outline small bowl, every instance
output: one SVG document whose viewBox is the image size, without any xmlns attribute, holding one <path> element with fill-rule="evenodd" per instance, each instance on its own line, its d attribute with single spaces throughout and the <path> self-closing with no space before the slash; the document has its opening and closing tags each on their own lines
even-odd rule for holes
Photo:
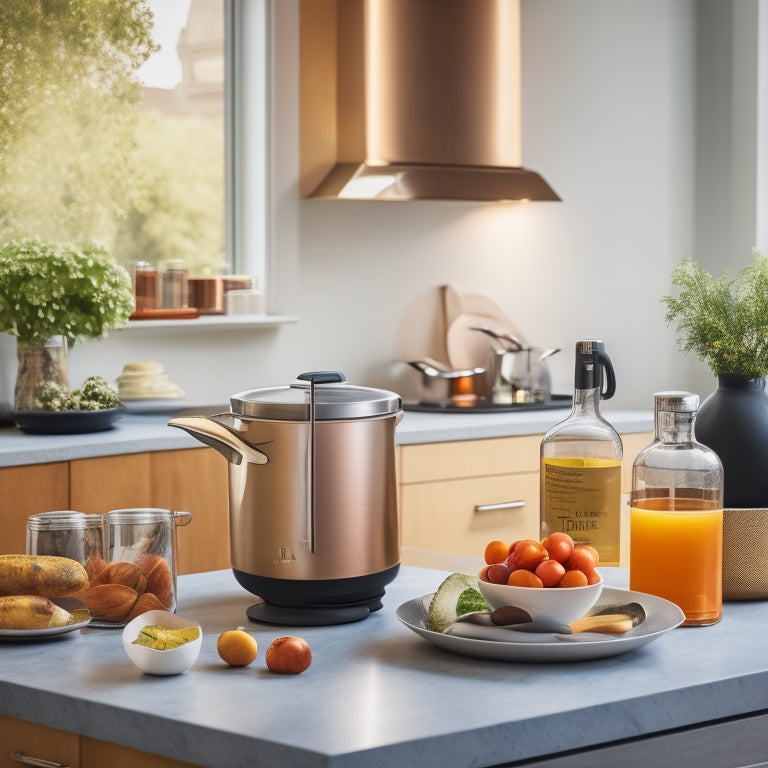
<svg viewBox="0 0 768 768">
<path fill-rule="evenodd" d="M 183 673 L 192 667 L 198 658 L 202 643 L 202 629 L 197 622 L 183 618 L 167 611 L 153 610 L 141 614 L 126 625 L 122 633 L 123 646 L 131 662 L 145 673 L 156 675 L 171 675 Z M 134 644 L 142 628 L 149 625 L 157 625 L 168 628 L 197 627 L 200 631 L 198 638 L 173 649 L 159 650 Z"/>
<path fill-rule="evenodd" d="M 479 590 L 492 610 L 511 605 L 523 608 L 530 614 L 533 620 L 568 624 L 584 616 L 595 604 L 600 596 L 603 586 L 603 578 L 595 584 L 579 587 L 562 588 L 558 587 L 525 587 L 491 583 L 478 578 Z"/>
</svg>

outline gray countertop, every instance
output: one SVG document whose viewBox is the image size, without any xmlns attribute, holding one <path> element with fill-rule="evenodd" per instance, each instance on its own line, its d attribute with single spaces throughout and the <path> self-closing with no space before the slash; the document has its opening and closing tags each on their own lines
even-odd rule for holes
<svg viewBox="0 0 768 768">
<path fill-rule="evenodd" d="M 394 613 L 400 603 L 434 591 L 448 572 L 405 566 L 385 594 L 384 608 L 361 622 L 333 627 L 302 628 L 255 625 L 244 614 L 253 598 L 238 585 L 229 571 L 184 576 L 179 579 L 179 614 L 200 621 L 204 635 L 200 658 L 189 672 L 173 677 L 147 677 L 130 664 L 123 651 L 120 631 L 88 628 L 42 643 L 0 643 L 0 712 L 12 716 L 206 766 L 228 768 L 286 765 L 315 766 L 492 766 L 655 733 L 768 709 L 768 662 L 763 633 L 754 630 L 768 622 L 766 602 L 727 603 L 722 621 L 713 627 L 676 629 L 636 651 L 605 659 L 572 663 L 516 663 L 467 658 L 437 648 L 401 625 Z M 314 651 L 310 669 L 298 676 L 277 676 L 266 671 L 263 654 L 274 637 L 291 634 L 304 636 Z M 215 648 L 218 633 L 245 624 L 259 643 L 259 656 L 249 668 L 228 668 L 219 659 Z M 608 568 L 602 570 L 607 584 L 623 588 L 627 572 Z"/>
<path fill-rule="evenodd" d="M 13 427 L 0 428 L 0 467 L 26 465 L 147 451 L 198 448 L 203 445 L 182 430 L 166 426 L 173 412 L 144 414 L 129 412 L 110 430 L 95 433 L 67 435 L 28 435 Z M 407 412 L 396 430 L 396 442 L 400 445 L 491 438 L 543 433 L 568 415 L 569 409 L 548 410 L 516 412 L 443 414 L 439 413 Z M 643 432 L 653 430 L 653 418 L 651 412 L 633 411 L 606 411 L 605 416 L 619 432 Z M 199 411 L 209 414 L 221 409 L 206 407 Z"/>
</svg>

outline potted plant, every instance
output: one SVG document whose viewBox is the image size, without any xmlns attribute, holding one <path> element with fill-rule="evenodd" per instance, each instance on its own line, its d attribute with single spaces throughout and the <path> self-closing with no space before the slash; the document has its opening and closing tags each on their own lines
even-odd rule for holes
<svg viewBox="0 0 768 768">
<path fill-rule="evenodd" d="M 745 553 L 762 551 L 768 540 L 768 475 L 764 459 L 768 452 L 768 396 L 765 391 L 765 378 L 768 373 L 768 256 L 755 249 L 752 263 L 734 275 L 726 271 L 717 278 L 691 259 L 684 259 L 672 272 L 672 283 L 679 288 L 678 296 L 665 296 L 667 323 L 676 322 L 680 348 L 693 352 L 708 365 L 717 379 L 717 387 L 701 404 L 695 423 L 696 438 L 719 454 L 724 471 L 723 598 L 731 599 L 768 597 L 768 557 L 754 557 Z"/>
<path fill-rule="evenodd" d="M 52 381 L 65 390 L 68 386 L 66 367 L 67 345 L 73 345 L 79 338 L 101 338 L 109 329 L 123 327 L 134 308 L 131 280 L 127 271 L 115 263 L 101 247 L 76 248 L 68 245 L 45 242 L 37 239 L 6 242 L 0 248 L 0 332 L 8 332 L 16 337 L 19 363 L 15 391 L 15 409 L 19 411 L 39 409 L 38 393 L 42 384 Z"/>
</svg>

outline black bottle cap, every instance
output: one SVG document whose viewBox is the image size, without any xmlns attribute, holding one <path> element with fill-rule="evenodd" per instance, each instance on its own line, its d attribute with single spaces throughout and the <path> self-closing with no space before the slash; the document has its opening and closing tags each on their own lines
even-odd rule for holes
<svg viewBox="0 0 768 768">
<path fill-rule="evenodd" d="M 599 389 L 601 399 L 610 399 L 615 393 L 615 376 L 611 361 L 604 349 L 604 344 L 602 340 L 581 340 L 576 343 L 575 366 L 575 388 L 583 390 L 592 389 Z M 605 380 L 605 390 L 603 390 L 603 380 Z"/>
</svg>

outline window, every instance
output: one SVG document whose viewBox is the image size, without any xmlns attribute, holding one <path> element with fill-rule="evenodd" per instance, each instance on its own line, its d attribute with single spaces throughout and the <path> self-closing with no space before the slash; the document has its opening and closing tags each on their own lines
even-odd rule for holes
<svg viewBox="0 0 768 768">
<path fill-rule="evenodd" d="M 3 3 L 0 9 L 0 240 L 32 236 L 80 243 L 99 241 L 127 268 L 141 260 L 156 264 L 181 259 L 192 275 L 240 271 L 264 278 L 264 147 L 252 145 L 265 140 L 266 0 L 81 0 L 77 3 Z M 245 178 L 243 156 L 258 177 Z M 247 201 L 248 221 L 239 220 L 245 210 Z"/>
</svg>

